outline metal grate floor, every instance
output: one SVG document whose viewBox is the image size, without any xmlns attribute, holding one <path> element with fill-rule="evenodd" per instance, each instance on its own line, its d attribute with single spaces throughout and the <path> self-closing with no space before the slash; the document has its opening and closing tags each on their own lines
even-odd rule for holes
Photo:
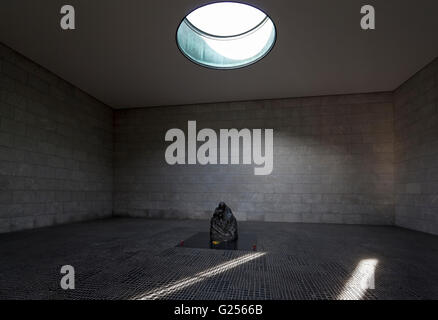
<svg viewBox="0 0 438 320">
<path fill-rule="evenodd" d="M 438 237 L 393 227 L 243 222 L 239 223 L 240 230 L 257 235 L 257 251 L 220 250 L 180 247 L 175 247 L 179 242 L 200 231 L 208 229 L 208 222 L 134 219 L 110 219 L 0 235 L 0 299 L 224 299 L 337 299 L 341 297 L 345 299 L 438 299 Z M 358 283 L 356 271 L 360 263 L 368 258 L 378 262 L 375 269 L 375 289 L 364 290 Z M 59 287 L 61 266 L 68 264 L 76 268 L 76 289 L 64 291 Z"/>
</svg>

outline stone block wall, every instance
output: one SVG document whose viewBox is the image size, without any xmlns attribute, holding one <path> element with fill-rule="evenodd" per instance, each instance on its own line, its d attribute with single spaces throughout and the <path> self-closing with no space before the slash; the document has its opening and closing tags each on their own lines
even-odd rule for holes
<svg viewBox="0 0 438 320">
<path fill-rule="evenodd" d="M 161 218 L 185 218 L 208 219 L 219 201 L 224 201 L 233 209 L 239 220 L 261 220 L 265 221 L 364 224 L 393 224 L 393 109 L 391 93 L 381 93 L 259 101 L 241 102 L 120 110 L 115 111 L 115 155 L 114 214 L 120 215 Z M 264 176 L 254 175 L 254 165 L 188 165 L 168 165 L 165 160 L 165 151 L 170 142 L 164 141 L 167 129 L 180 128 L 187 134 L 189 120 L 197 120 L 197 129 L 212 128 L 219 135 L 219 129 L 270 128 L 274 129 L 274 168 L 272 174 Z"/>
<path fill-rule="evenodd" d="M 112 162 L 113 140 L 113 110 L 14 51 L 0 44 L 0 233 L 110 216 L 112 215 L 112 187 L 113 173 Z"/>
<path fill-rule="evenodd" d="M 395 225 L 430 233 L 438 234 L 438 58 L 433 62 L 407 81 L 394 93 L 395 139 Z"/>
</svg>

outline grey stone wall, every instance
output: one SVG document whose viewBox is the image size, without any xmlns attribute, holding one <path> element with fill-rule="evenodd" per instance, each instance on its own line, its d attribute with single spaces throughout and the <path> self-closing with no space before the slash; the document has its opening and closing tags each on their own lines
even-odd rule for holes
<svg viewBox="0 0 438 320">
<path fill-rule="evenodd" d="M 431 233 L 438 234 L 438 58 L 401 86 L 394 94 L 395 118 L 395 225 Z"/>
<path fill-rule="evenodd" d="M 113 115 L 112 110 L 10 49 L 0 44 L 0 232 L 7 232 L 108 216 L 112 215 L 112 177 Z"/>
<path fill-rule="evenodd" d="M 224 201 L 232 208 L 238 219 L 289 222 L 368 224 L 392 224 L 394 220 L 393 203 L 394 156 L 393 149 L 393 106 L 391 93 L 382 93 L 263 101 L 241 102 L 183 106 L 122 110 L 115 111 L 114 198 L 114 214 L 127 216 L 208 219 L 219 201 Z M 164 157 L 166 148 L 170 143 L 164 140 L 167 129 L 179 128 L 187 133 L 187 120 L 197 120 L 197 130 L 204 128 L 220 129 L 265 128 L 274 128 L 274 168 L 272 174 L 267 176 L 254 176 L 254 165 L 168 165 Z"/>
<path fill-rule="evenodd" d="M 367 94 L 151 108 L 114 111 L 10 49 L 0 44 L 0 233 L 51 225 L 114 215 L 150 217 L 207 219 L 219 201 L 228 202 L 240 220 L 366 224 L 392 224 L 438 235 L 438 59 L 400 87 L 395 93 Z M 188 120 L 197 120 L 197 129 L 266 128 L 274 128 L 274 170 L 270 176 L 254 176 L 254 165 L 168 165 L 163 157 L 169 142 L 164 141 L 165 132 L 173 127 L 187 131 Z"/>
</svg>

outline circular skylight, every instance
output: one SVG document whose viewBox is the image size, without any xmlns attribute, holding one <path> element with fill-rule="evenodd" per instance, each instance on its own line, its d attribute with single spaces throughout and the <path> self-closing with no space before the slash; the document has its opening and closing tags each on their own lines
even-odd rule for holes
<svg viewBox="0 0 438 320">
<path fill-rule="evenodd" d="M 218 2 L 203 6 L 193 11 L 183 19 L 177 31 L 177 43 L 183 54 L 191 60 L 203 66 L 220 69 L 230 69 L 242 67 L 253 63 L 261 59 L 270 51 L 274 44 L 276 36 L 275 27 L 271 19 L 262 11 L 249 5 L 235 2 Z"/>
</svg>

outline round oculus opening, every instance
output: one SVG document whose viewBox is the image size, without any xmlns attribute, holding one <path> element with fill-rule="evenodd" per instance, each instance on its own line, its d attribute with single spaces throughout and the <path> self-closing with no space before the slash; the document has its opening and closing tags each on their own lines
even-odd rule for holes
<svg viewBox="0 0 438 320">
<path fill-rule="evenodd" d="M 276 31 L 274 23 L 264 12 L 250 5 L 234 2 L 217 2 L 200 7 L 188 14 L 182 21 L 178 28 L 176 37 L 178 46 L 182 53 L 192 61 L 203 66 L 218 69 L 231 69 L 243 67 L 256 62 L 269 53 L 275 43 Z"/>
</svg>

